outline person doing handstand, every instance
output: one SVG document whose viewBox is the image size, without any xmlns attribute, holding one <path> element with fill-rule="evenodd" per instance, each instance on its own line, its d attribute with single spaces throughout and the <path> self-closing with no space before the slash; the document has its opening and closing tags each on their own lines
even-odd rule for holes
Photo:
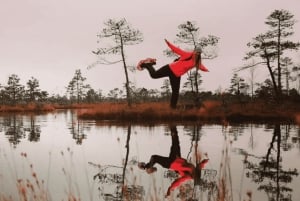
<svg viewBox="0 0 300 201">
<path fill-rule="evenodd" d="M 170 184 L 172 185 L 169 186 L 165 196 L 169 196 L 172 190 L 179 186 L 184 182 L 188 180 L 194 179 L 194 181 L 198 180 L 201 176 L 201 171 L 209 160 L 207 158 L 200 161 L 200 163 L 195 166 L 182 157 L 181 156 L 180 146 L 178 134 L 176 126 L 171 126 L 170 131 L 171 129 L 171 134 L 172 142 L 169 155 L 168 157 L 157 155 L 152 155 L 148 163 L 140 162 L 138 163 L 138 167 L 143 170 L 144 170 L 149 174 L 153 173 L 153 172 L 157 171 L 157 168 L 153 166 L 157 163 L 163 167 L 170 170 L 174 171 L 179 174 L 179 177 Z"/>
<path fill-rule="evenodd" d="M 148 71 L 151 77 L 155 79 L 165 77 L 169 77 L 170 82 L 171 86 L 172 92 L 170 103 L 171 108 L 175 109 L 177 104 L 179 95 L 180 83 L 181 76 L 194 67 L 196 67 L 203 71 L 208 72 L 208 69 L 202 64 L 201 59 L 201 48 L 195 48 L 194 51 L 186 51 L 179 48 L 174 45 L 165 39 L 165 41 L 168 46 L 173 52 L 179 56 L 179 58 L 174 60 L 172 63 L 164 65 L 160 69 L 156 70 L 152 66 L 156 64 L 156 59 L 150 58 L 145 59 L 140 61 L 137 66 L 137 69 L 142 70 L 146 68 Z"/>
</svg>

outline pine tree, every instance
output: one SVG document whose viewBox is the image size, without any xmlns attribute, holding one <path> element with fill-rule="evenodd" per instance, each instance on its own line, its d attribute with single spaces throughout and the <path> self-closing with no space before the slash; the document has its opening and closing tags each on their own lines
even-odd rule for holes
<svg viewBox="0 0 300 201">
<path fill-rule="evenodd" d="M 131 102 L 130 83 L 128 73 L 128 69 L 125 52 L 125 46 L 138 44 L 143 41 L 143 37 L 141 32 L 137 29 L 133 29 L 127 21 L 124 18 L 120 20 L 116 20 L 110 19 L 104 23 L 104 27 L 101 31 L 99 35 L 98 34 L 99 39 L 110 39 L 114 43 L 109 47 L 100 47 L 97 51 L 93 51 L 93 53 L 100 56 L 98 63 L 103 64 L 113 64 L 117 63 L 122 62 L 126 80 L 125 84 L 127 100 L 128 106 L 131 106 Z M 113 61 L 108 61 L 107 59 L 108 55 L 112 56 L 113 55 L 119 55 L 122 57 Z"/>
<path fill-rule="evenodd" d="M 269 26 L 270 30 L 263 34 L 260 34 L 252 39 L 254 40 L 246 45 L 254 49 L 248 52 L 245 58 L 246 60 L 255 57 L 261 58 L 259 59 L 263 60 L 252 65 L 241 68 L 244 69 L 262 64 L 266 65 L 268 69 L 272 81 L 273 87 L 277 100 L 281 99 L 282 91 L 282 68 L 281 59 L 283 54 L 288 50 L 298 50 L 300 43 L 298 42 L 293 42 L 287 39 L 295 33 L 292 30 L 295 23 L 294 17 L 289 11 L 285 10 L 275 10 L 267 17 L 267 21 L 265 23 Z M 272 67 L 275 66 L 275 69 Z"/>
</svg>

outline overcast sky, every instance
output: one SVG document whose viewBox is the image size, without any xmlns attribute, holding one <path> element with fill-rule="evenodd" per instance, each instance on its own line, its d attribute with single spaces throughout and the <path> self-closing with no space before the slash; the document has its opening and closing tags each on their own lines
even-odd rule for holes
<svg viewBox="0 0 300 201">
<path fill-rule="evenodd" d="M 83 76 L 87 78 L 87 82 L 95 89 L 101 89 L 105 95 L 109 89 L 122 86 L 125 81 L 124 71 L 121 64 L 110 66 L 103 66 L 99 65 L 87 71 L 87 66 L 96 61 L 97 57 L 90 52 L 97 49 L 97 35 L 103 26 L 103 22 L 111 18 L 115 19 L 126 18 L 133 28 L 138 29 L 143 33 L 144 40 L 141 44 L 125 49 L 129 64 L 134 65 L 141 59 L 148 57 L 157 57 L 157 68 L 169 62 L 171 60 L 163 55 L 163 51 L 167 48 L 164 42 L 164 37 L 174 42 L 178 29 L 178 25 L 188 20 L 193 21 L 200 27 L 200 36 L 206 36 L 210 34 L 220 37 L 220 42 L 218 48 L 218 57 L 210 61 L 203 61 L 210 71 L 202 74 L 203 81 L 202 90 L 209 90 L 214 91 L 220 87 L 224 90 L 229 87 L 234 68 L 240 67 L 246 62 L 242 60 L 247 50 L 246 44 L 256 35 L 265 31 L 268 27 L 264 23 L 268 15 L 276 9 L 287 9 L 294 15 L 296 20 L 300 20 L 299 10 L 300 6 L 300 0 L 179 0 L 154 0 L 150 1 L 136 0 L 4 0 L 0 0 L 0 85 L 6 85 L 9 75 L 16 74 L 21 78 L 21 83 L 25 85 L 32 75 L 39 80 L 41 89 L 54 93 L 63 94 L 76 69 L 81 69 Z M 150 78 L 146 71 L 130 73 L 130 80 L 135 83 L 137 87 L 160 88 L 162 80 L 154 80 Z M 300 41 L 300 26 L 299 22 L 294 26 L 295 34 L 295 41 Z M 263 79 L 266 75 L 261 67 L 257 72 L 257 79 Z M 242 76 L 248 76 L 245 71 Z M 295 63 L 300 63 L 299 58 Z M 186 81 L 184 76 L 182 82 Z"/>
</svg>

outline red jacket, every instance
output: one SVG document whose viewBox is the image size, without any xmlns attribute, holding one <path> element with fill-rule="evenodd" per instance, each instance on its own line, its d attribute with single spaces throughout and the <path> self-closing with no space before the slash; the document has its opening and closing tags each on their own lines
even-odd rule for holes
<svg viewBox="0 0 300 201">
<path fill-rule="evenodd" d="M 174 181 L 172 183 L 168 189 L 167 194 L 168 195 L 171 193 L 169 192 L 173 190 L 177 187 L 182 183 L 187 180 L 193 179 L 193 172 L 195 167 L 190 163 L 188 163 L 186 159 L 181 158 L 176 158 L 172 163 L 171 162 L 170 169 L 175 171 L 181 176 Z M 208 159 L 205 159 L 201 161 L 197 168 L 202 169 L 204 168 L 208 161 Z"/>
<path fill-rule="evenodd" d="M 173 73 L 178 77 L 179 77 L 184 74 L 195 66 L 195 61 L 194 56 L 195 58 L 195 54 L 192 50 L 192 52 L 185 51 L 175 46 L 168 41 L 166 39 L 165 41 L 171 50 L 176 54 L 180 56 L 180 59 L 170 64 L 169 65 Z M 204 65 L 200 63 L 198 68 L 203 71 L 205 71 L 207 72 L 208 70 Z"/>
</svg>

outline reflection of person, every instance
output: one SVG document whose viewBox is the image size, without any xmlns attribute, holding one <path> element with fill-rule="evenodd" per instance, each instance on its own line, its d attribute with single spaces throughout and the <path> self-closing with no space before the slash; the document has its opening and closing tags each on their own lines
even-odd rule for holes
<svg viewBox="0 0 300 201">
<path fill-rule="evenodd" d="M 172 183 L 169 187 L 167 191 L 166 196 L 169 196 L 171 191 L 173 190 L 185 181 L 192 179 L 196 179 L 196 177 L 200 177 L 200 172 L 208 161 L 208 159 L 205 159 L 200 162 L 200 164 L 197 164 L 196 167 L 185 159 L 181 157 L 181 154 L 178 134 L 177 130 L 175 126 L 171 126 L 171 131 L 172 143 L 169 156 L 167 157 L 162 156 L 158 155 L 152 155 L 149 162 L 147 163 L 142 162 L 138 164 L 139 168 L 144 170 L 148 173 L 150 174 L 156 171 L 158 169 L 157 168 L 153 166 L 157 163 L 161 165 L 163 167 L 174 171 L 178 173 L 179 177 L 174 181 Z"/>
<path fill-rule="evenodd" d="M 170 104 L 171 108 L 176 108 L 177 103 L 179 95 L 180 81 L 181 76 L 194 67 L 196 67 L 203 71 L 209 71 L 201 62 L 201 49 L 196 47 L 194 51 L 185 51 L 173 45 L 169 41 L 165 40 L 167 44 L 172 51 L 180 57 L 171 63 L 164 66 L 157 70 L 153 69 L 153 65 L 156 64 L 156 59 L 148 58 L 139 62 L 137 68 L 142 71 L 145 67 L 149 72 L 150 76 L 155 79 L 165 77 L 169 77 L 170 82 L 172 90 L 172 92 Z"/>
</svg>

